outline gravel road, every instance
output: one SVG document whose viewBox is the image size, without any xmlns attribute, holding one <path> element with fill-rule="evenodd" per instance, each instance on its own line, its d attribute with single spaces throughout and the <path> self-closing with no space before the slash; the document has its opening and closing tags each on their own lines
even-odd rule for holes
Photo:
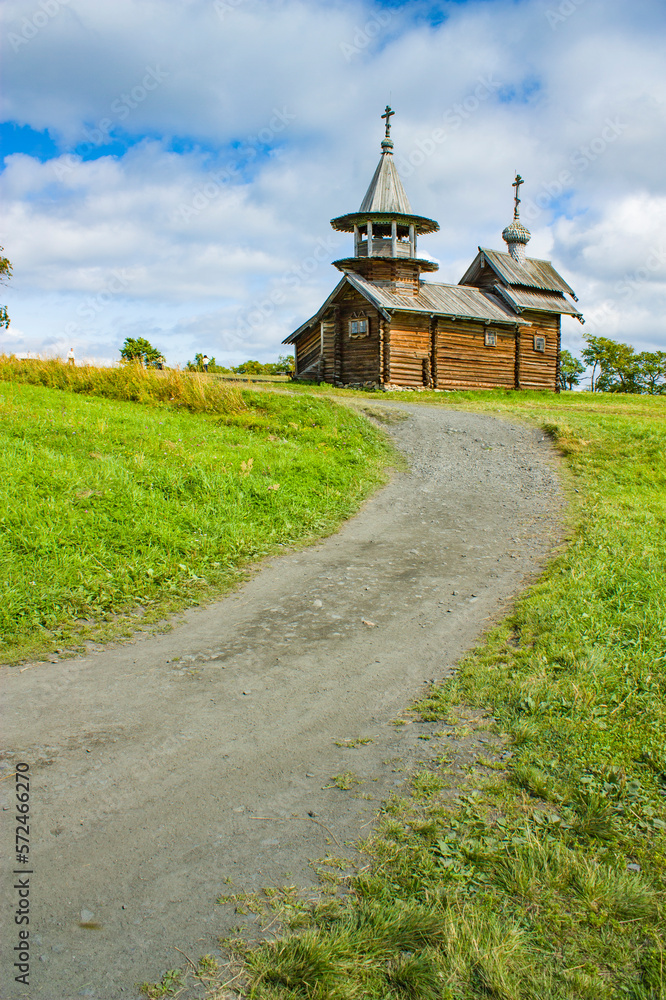
<svg viewBox="0 0 666 1000">
<path fill-rule="evenodd" d="M 418 726 L 390 724 L 433 679 L 441 679 L 541 565 L 559 536 L 562 507 L 554 449 L 540 432 L 495 418 L 407 404 L 380 403 L 380 410 L 407 414 L 387 428 L 409 461 L 410 471 L 397 473 L 337 534 L 310 548 L 271 559 L 235 594 L 177 617 L 172 630 L 61 662 L 0 668 L 5 774 L 20 759 L 32 767 L 30 988 L 14 983 L 12 949 L 19 939 L 13 920 L 17 893 L 6 863 L 3 876 L 0 996 L 50 1000 L 135 998 L 137 979 L 154 979 L 185 960 L 175 947 L 194 957 L 217 950 L 217 939 L 240 923 L 232 907 L 215 904 L 220 893 L 280 884 L 316 885 L 310 861 L 332 852 L 351 857 L 351 844 L 367 829 L 381 800 L 405 780 L 405 771 L 427 750 Z M 2 780 L 2 853 L 12 866 L 14 833 L 13 778 Z M 362 782 L 346 792 L 332 785 L 331 777 L 349 769 Z M 373 740 L 352 750 L 335 744 L 358 737 Z"/>
</svg>

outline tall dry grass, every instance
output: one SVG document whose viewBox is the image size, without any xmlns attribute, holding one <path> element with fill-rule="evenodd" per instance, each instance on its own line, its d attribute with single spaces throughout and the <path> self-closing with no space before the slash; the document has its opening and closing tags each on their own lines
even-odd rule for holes
<svg viewBox="0 0 666 1000">
<path fill-rule="evenodd" d="M 71 392 L 145 404 L 162 403 L 196 412 L 219 413 L 234 413 L 246 408 L 239 388 L 219 381 L 202 373 L 181 371 L 177 369 L 145 369 L 139 364 L 129 364 L 116 368 L 108 368 L 88 366 L 80 367 L 63 363 L 58 360 L 21 360 L 12 355 L 0 355 L 0 380 L 32 384 Z"/>
</svg>

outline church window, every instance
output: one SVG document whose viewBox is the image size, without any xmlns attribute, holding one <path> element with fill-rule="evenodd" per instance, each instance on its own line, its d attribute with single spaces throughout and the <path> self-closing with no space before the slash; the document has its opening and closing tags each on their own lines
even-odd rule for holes
<svg viewBox="0 0 666 1000">
<path fill-rule="evenodd" d="M 545 353 L 546 342 L 546 338 L 542 336 L 534 336 L 534 350 L 541 353 Z"/>
<path fill-rule="evenodd" d="M 358 316 L 350 319 L 349 324 L 349 338 L 360 338 L 368 336 L 368 320 L 367 316 Z"/>
<path fill-rule="evenodd" d="M 485 334 L 485 346 L 490 347 L 496 347 L 496 332 L 486 331 Z"/>
</svg>

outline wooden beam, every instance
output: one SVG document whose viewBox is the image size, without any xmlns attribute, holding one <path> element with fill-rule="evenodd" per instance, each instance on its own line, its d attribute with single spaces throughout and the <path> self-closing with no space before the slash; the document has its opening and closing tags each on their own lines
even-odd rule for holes
<svg viewBox="0 0 666 1000">
<path fill-rule="evenodd" d="M 516 325 L 515 340 L 514 367 L 514 388 L 519 391 L 520 387 L 520 328 Z"/>
<path fill-rule="evenodd" d="M 431 362 L 430 364 L 431 378 L 433 388 L 438 388 L 438 346 L 437 342 L 438 326 L 438 322 L 437 317 L 433 315 L 430 321 L 430 354 Z"/>
<path fill-rule="evenodd" d="M 383 320 L 384 358 L 384 382 L 388 384 L 391 380 L 391 324 Z"/>
<path fill-rule="evenodd" d="M 334 355 L 333 378 L 334 383 L 342 381 L 342 334 L 340 316 L 340 306 L 336 304 L 333 308 L 334 336 Z"/>
<path fill-rule="evenodd" d="M 384 384 L 384 348 L 385 322 L 382 318 L 378 316 L 378 328 L 379 332 L 378 337 L 378 380 L 380 384 Z"/>
</svg>

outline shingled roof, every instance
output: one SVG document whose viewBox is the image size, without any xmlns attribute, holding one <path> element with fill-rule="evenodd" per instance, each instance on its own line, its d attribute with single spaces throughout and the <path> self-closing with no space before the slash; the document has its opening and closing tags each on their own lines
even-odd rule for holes
<svg viewBox="0 0 666 1000">
<path fill-rule="evenodd" d="M 347 272 L 316 314 L 283 340 L 284 344 L 294 343 L 298 336 L 322 318 L 346 283 L 358 291 L 388 319 L 393 311 L 416 313 L 505 325 L 515 328 L 517 324 L 528 326 L 532 324 L 519 319 L 514 310 L 507 306 L 502 300 L 488 290 L 429 282 L 422 282 L 416 295 L 411 293 L 402 294 L 368 280 L 359 275 Z"/>
<path fill-rule="evenodd" d="M 476 284 L 483 261 L 492 268 L 504 284 L 511 286 L 519 286 L 538 289 L 544 291 L 558 292 L 570 295 L 577 301 L 573 290 L 556 271 L 550 261 L 528 258 L 520 264 L 510 254 L 479 247 L 479 253 L 459 282 L 463 285 Z"/>
<path fill-rule="evenodd" d="M 367 191 L 359 209 L 359 213 L 371 213 L 412 215 L 412 209 L 398 173 L 390 147 L 386 147 L 382 151 L 381 157 Z"/>
<path fill-rule="evenodd" d="M 493 291 L 511 305 L 519 315 L 525 310 L 532 310 L 552 312 L 573 316 L 582 320 L 582 314 L 571 301 L 563 295 L 536 290 L 504 286 L 499 283 L 493 286 Z"/>
</svg>

